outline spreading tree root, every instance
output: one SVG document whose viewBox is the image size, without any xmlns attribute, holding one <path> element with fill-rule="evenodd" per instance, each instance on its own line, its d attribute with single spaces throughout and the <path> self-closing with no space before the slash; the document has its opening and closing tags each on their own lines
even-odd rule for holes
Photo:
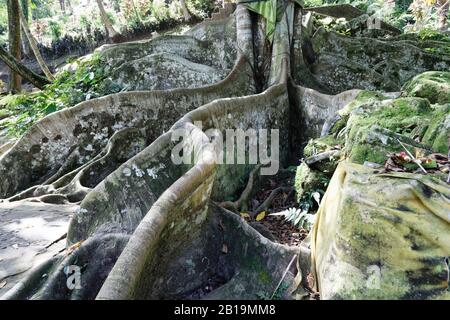
<svg viewBox="0 0 450 320">
<path fill-rule="evenodd" d="M 235 65 L 226 78 L 218 83 L 198 88 L 127 92 L 92 100 L 48 116 L 36 124 L 10 149 L 0 156 L 0 196 L 10 201 L 33 198 L 40 201 L 65 202 L 81 202 L 71 220 L 67 236 L 67 250 L 38 267 L 2 298 L 69 299 L 198 298 L 261 298 L 272 295 L 293 256 L 298 255 L 298 265 L 290 270 L 285 280 L 292 288 L 283 297 L 298 297 L 299 287 L 307 287 L 306 275 L 311 271 L 309 250 L 275 244 L 257 232 L 240 217 L 215 204 L 211 198 L 234 210 L 242 209 L 252 189 L 257 169 L 256 165 L 221 164 L 215 151 L 224 149 L 218 140 L 211 141 L 204 131 L 214 129 L 223 134 L 228 129 L 279 129 L 280 165 L 286 164 L 289 156 L 311 137 L 320 135 L 324 125 L 336 116 L 336 112 L 358 94 L 358 90 L 344 91 L 352 88 L 397 90 L 409 75 L 433 68 L 448 68 L 448 57 L 438 59 L 410 43 L 345 37 L 322 30 L 313 33 L 310 25 L 302 25 L 302 13 L 290 2 L 283 20 L 276 26 L 266 90 L 257 94 L 254 76 L 259 57 L 254 55 L 253 35 L 256 29 L 244 5 L 238 5 L 235 16 L 220 23 L 203 23 L 184 36 L 166 36 L 151 41 L 103 47 L 100 52 L 110 65 L 119 67 L 113 74 L 119 81 L 125 73 L 150 66 L 148 78 L 168 76 L 168 80 L 160 82 L 161 88 L 173 88 L 188 80 L 179 78 L 179 70 L 195 70 L 194 86 L 210 81 L 203 74 L 218 70 L 218 78 Z M 81 289 L 69 290 L 66 285 L 65 266 L 81 266 L 84 284 Z M 173 151 L 181 146 L 192 151 L 194 161 L 178 164 L 173 161 Z M 172 63 L 154 64 L 164 51 L 177 66 L 172 78 L 168 68 Z M 237 202 L 223 204 L 226 197 L 235 197 L 245 179 L 249 182 Z M 179 130 L 189 134 L 181 142 L 173 137 Z M 146 76 L 139 73 L 137 83 L 144 86 Z M 390 65 L 381 62 L 396 61 L 396 74 Z M 362 44 L 368 53 L 354 49 Z M 407 57 L 401 57 L 405 52 L 405 45 L 409 48 Z M 308 85 L 317 90 L 305 88 L 297 84 Z M 124 58 L 131 58 L 133 63 L 125 62 Z M 269 206 L 270 198 L 262 205 Z"/>
<path fill-rule="evenodd" d="M 241 195 L 238 200 L 234 201 L 226 201 L 219 204 L 223 208 L 231 210 L 236 213 L 238 213 L 242 211 L 246 211 L 248 208 L 248 201 L 253 191 L 253 188 L 255 183 L 256 177 L 259 172 L 261 166 L 258 165 L 250 172 L 247 184 Z"/>
</svg>

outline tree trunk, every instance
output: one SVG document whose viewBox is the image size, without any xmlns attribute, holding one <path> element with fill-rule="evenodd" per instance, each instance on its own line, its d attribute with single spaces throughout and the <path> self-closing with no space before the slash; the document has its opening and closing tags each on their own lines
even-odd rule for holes
<svg viewBox="0 0 450 320">
<path fill-rule="evenodd" d="M 183 12 L 185 22 L 189 22 L 192 18 L 192 17 L 187 7 L 185 0 L 180 0 L 181 7 Z"/>
<path fill-rule="evenodd" d="M 30 57 L 31 53 L 31 49 L 29 44 L 26 38 L 24 37 L 22 37 L 22 41 L 23 55 L 27 57 Z M 21 0 L 21 7 L 27 22 L 28 22 L 29 18 L 29 11 L 28 0 Z"/>
<path fill-rule="evenodd" d="M 69 12 L 69 14 L 73 14 L 73 8 L 71 4 L 70 0 L 66 0 L 67 7 Z"/>
<path fill-rule="evenodd" d="M 120 36 L 120 35 L 113 27 L 111 21 L 110 21 L 102 2 L 102 0 L 96 0 L 100 11 L 101 18 L 105 28 L 108 37 L 115 43 Z"/>
<path fill-rule="evenodd" d="M 61 10 L 64 14 L 66 12 L 65 1 L 66 0 L 59 0 Z"/>
<path fill-rule="evenodd" d="M 20 28 L 19 5 L 19 0 L 7 0 L 8 10 L 8 15 L 9 37 L 9 51 L 12 57 L 20 61 L 21 59 L 21 45 Z M 14 93 L 21 92 L 21 78 L 19 74 L 10 69 L 9 87 L 9 91 Z"/>
<path fill-rule="evenodd" d="M 35 73 L 17 60 L 17 59 L 5 50 L 0 46 L 0 59 L 12 70 L 16 73 L 21 80 L 21 76 L 22 77 L 30 82 L 38 88 L 42 89 L 44 85 L 49 84 L 49 80 Z"/>
<path fill-rule="evenodd" d="M 52 74 L 46 64 L 38 48 L 37 43 L 29 28 L 26 17 L 25 17 L 24 13 L 21 9 L 19 13 L 20 14 L 20 18 L 22 27 L 30 45 L 33 52 L 39 65 L 46 76 L 49 80 L 54 80 L 54 78 Z"/>
<path fill-rule="evenodd" d="M 131 0 L 131 3 L 133 7 L 133 9 L 137 18 L 142 25 L 143 23 L 141 16 L 134 0 Z"/>
<path fill-rule="evenodd" d="M 438 17 L 438 26 L 439 30 L 444 31 L 446 30 L 447 26 L 447 17 L 449 9 L 450 0 L 438 0 L 437 3 L 438 9 L 437 13 Z"/>
</svg>

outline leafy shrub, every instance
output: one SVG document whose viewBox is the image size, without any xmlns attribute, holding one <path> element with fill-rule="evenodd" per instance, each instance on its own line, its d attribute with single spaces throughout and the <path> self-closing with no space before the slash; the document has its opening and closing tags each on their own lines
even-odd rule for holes
<svg viewBox="0 0 450 320">
<path fill-rule="evenodd" d="M 121 91 L 121 87 L 114 83 L 107 76 L 103 68 L 104 64 L 98 55 L 93 55 L 90 59 L 78 60 L 73 63 L 77 65 L 75 71 L 71 72 L 67 70 L 57 74 L 54 82 L 46 86 L 43 90 L 38 92 L 7 96 L 0 100 L 0 105 L 2 105 L 15 116 L 10 119 L 7 124 L 9 135 L 18 136 L 22 134 L 32 125 L 37 121 L 49 114 L 62 109 L 73 106 L 83 101 Z"/>
<path fill-rule="evenodd" d="M 53 41 L 58 41 L 62 34 L 61 25 L 56 21 L 50 20 L 48 25 L 50 29 L 50 31 L 51 37 Z"/>
</svg>

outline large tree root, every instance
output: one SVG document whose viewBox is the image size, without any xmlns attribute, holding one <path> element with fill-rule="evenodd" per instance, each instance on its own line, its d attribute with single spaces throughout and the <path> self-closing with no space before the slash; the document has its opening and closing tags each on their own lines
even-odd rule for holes
<svg viewBox="0 0 450 320">
<path fill-rule="evenodd" d="M 325 123 L 332 120 L 338 110 L 357 95 L 356 89 L 332 96 L 299 86 L 290 79 L 308 79 L 303 84 L 312 83 L 331 92 L 340 92 L 350 88 L 397 88 L 405 80 L 391 73 L 391 66 L 379 62 L 388 59 L 399 59 L 398 44 L 364 39 L 347 39 L 333 33 L 319 31 L 314 34 L 297 34 L 302 20 L 290 3 L 282 22 L 277 25 L 266 82 L 269 87 L 263 93 L 255 94 L 254 66 L 253 29 L 249 13 L 242 4 L 238 6 L 235 17 L 221 24 L 208 24 L 194 29 L 190 35 L 163 37 L 147 42 L 105 47 L 101 52 L 108 61 L 122 65 L 116 75 L 119 79 L 126 69 L 136 71 L 136 61 L 153 63 L 164 52 L 171 54 L 169 58 L 180 63 L 178 70 L 195 69 L 201 74 L 214 70 L 228 70 L 236 59 L 233 70 L 223 81 L 202 88 L 122 93 L 88 101 L 73 108 L 50 115 L 32 127 L 28 133 L 0 158 L 0 197 L 10 197 L 29 189 L 15 199 L 34 197 L 44 201 L 83 201 L 71 221 L 67 236 L 67 245 L 78 247 L 69 256 L 61 255 L 38 269 L 5 297 L 10 298 L 96 298 L 101 299 L 168 298 L 262 298 L 261 294 L 271 296 L 293 256 L 297 254 L 299 258 L 297 285 L 306 286 L 306 276 L 310 271 L 309 250 L 277 245 L 260 235 L 241 218 L 211 203 L 210 199 L 220 202 L 242 190 L 241 182 L 255 168 L 255 164 L 220 164 L 213 149 L 224 148 L 216 141 L 211 142 L 203 131 L 216 129 L 223 134 L 227 129 L 279 129 L 280 151 L 280 165 L 286 164 L 290 153 L 310 137 L 319 135 Z M 448 64 L 446 57 L 437 66 L 434 57 L 411 45 L 412 54 L 398 64 L 407 75 Z M 175 164 L 170 155 L 179 142 L 172 140 L 174 132 L 181 129 L 190 134 L 183 144 L 194 149 L 195 159 L 193 163 Z M 64 268 L 72 263 L 83 268 L 82 279 L 87 284 L 80 289 L 69 290 L 65 284 Z M 364 52 L 358 52 L 348 58 L 332 52 L 336 48 L 350 48 L 361 44 L 371 48 L 376 58 L 369 60 Z M 241 209 L 254 181 L 249 181 L 244 196 L 231 206 Z M 161 84 L 163 88 L 180 85 L 176 76 Z M 293 278 L 297 271 L 293 267 L 284 280 L 293 287 Z M 167 69 L 163 66 L 154 76 L 163 76 Z M 130 65 L 122 60 L 128 55 L 135 61 Z M 413 68 L 415 56 L 420 62 L 420 68 Z M 202 74 L 193 82 L 203 84 Z M 221 35 L 218 43 L 210 40 Z M 340 74 L 342 78 L 333 78 L 334 73 Z M 337 57 L 338 65 L 330 62 Z M 292 46 L 295 59 L 291 60 Z M 365 58 L 370 66 L 362 64 Z"/>
<path fill-rule="evenodd" d="M 260 165 L 258 165 L 250 172 L 247 184 L 241 195 L 238 200 L 234 201 L 225 201 L 218 204 L 223 208 L 231 210 L 236 213 L 247 210 L 248 206 L 248 201 L 253 191 L 254 186 L 257 174 L 258 174 L 260 169 Z"/>
</svg>

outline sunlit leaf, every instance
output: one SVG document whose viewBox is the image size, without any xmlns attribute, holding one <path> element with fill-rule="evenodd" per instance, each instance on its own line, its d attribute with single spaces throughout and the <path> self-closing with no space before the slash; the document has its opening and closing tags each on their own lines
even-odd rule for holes
<svg viewBox="0 0 450 320">
<path fill-rule="evenodd" d="M 264 219 L 266 214 L 266 213 L 267 212 L 263 211 L 261 212 L 257 215 L 255 220 L 258 221 L 260 221 Z"/>
</svg>

